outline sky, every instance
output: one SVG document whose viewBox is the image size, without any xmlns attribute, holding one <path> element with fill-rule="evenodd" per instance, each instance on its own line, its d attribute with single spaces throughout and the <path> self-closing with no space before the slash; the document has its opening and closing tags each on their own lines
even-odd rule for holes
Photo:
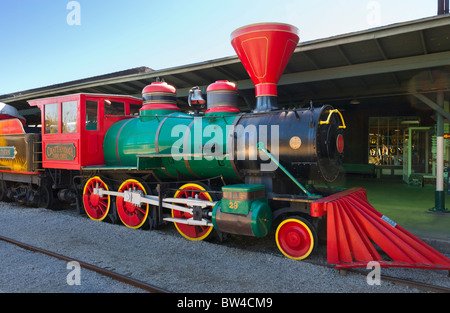
<svg viewBox="0 0 450 313">
<path fill-rule="evenodd" d="M 252 23 L 275 22 L 292 24 L 300 30 L 300 42 L 309 41 L 371 28 L 433 16 L 437 14 L 437 0 L 231 0 L 77 0 L 0 0 L 0 95 L 27 90 L 143 66 L 158 70 L 236 55 L 230 43 L 230 35 L 235 29 Z"/>
</svg>

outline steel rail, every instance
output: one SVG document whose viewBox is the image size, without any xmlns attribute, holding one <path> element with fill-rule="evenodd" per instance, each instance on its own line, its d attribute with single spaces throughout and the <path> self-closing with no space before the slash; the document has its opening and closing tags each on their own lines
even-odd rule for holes
<svg viewBox="0 0 450 313">
<path fill-rule="evenodd" d="M 164 289 L 147 283 L 112 271 L 97 266 L 86 262 L 82 261 L 47 250 L 24 243 L 17 241 L 13 239 L 2 236 L 0 236 L 0 240 L 4 241 L 30 251 L 37 252 L 43 254 L 62 260 L 69 262 L 78 262 L 80 266 L 86 269 L 93 271 L 121 282 L 144 290 L 153 293 L 170 293 L 172 292 Z"/>
<path fill-rule="evenodd" d="M 24 243 L 0 235 L 0 240 L 13 244 L 27 250 L 43 254 L 69 262 L 73 262 L 74 261 L 79 263 L 81 267 L 98 273 L 129 285 L 154 293 L 171 293 L 171 291 L 164 289 L 130 277 L 99 267 L 95 265 L 72 258 Z M 407 279 L 383 275 L 381 275 L 380 279 L 384 280 L 415 287 L 419 289 L 442 293 L 450 293 L 450 288 L 443 286 L 434 285 L 422 282 L 414 281 Z M 336 268 L 334 266 L 327 264 L 322 264 L 314 261 L 306 260 L 302 260 L 302 262 L 334 269 Z M 342 273 L 349 272 L 362 275 L 366 275 L 366 273 L 356 269 L 345 269 Z"/>
<path fill-rule="evenodd" d="M 390 281 L 395 283 L 406 284 L 406 285 L 415 287 L 419 289 L 422 289 L 440 293 L 450 293 L 450 288 L 442 286 L 425 283 L 416 281 L 412 281 L 412 280 L 395 277 L 384 275 L 382 273 L 381 278 L 383 280 Z M 363 274 L 365 273 L 361 272 L 359 273 Z"/>
<path fill-rule="evenodd" d="M 414 287 L 419 289 L 424 290 L 441 293 L 450 293 L 450 288 L 444 286 L 434 285 L 422 282 L 410 280 L 411 279 L 400 278 L 381 274 L 380 276 L 381 280 L 388 281 Z M 338 269 L 342 276 L 346 276 L 346 272 L 351 272 L 357 274 L 364 275 L 368 274 L 358 269 L 350 268 L 344 269 Z M 302 260 L 303 262 L 311 264 L 325 267 L 333 269 L 336 269 L 335 266 L 328 264 L 323 264 L 313 261 L 306 260 Z"/>
</svg>

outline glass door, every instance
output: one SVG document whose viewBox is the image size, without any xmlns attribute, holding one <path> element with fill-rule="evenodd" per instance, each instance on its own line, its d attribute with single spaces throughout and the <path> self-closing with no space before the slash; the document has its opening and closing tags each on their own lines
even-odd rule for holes
<svg viewBox="0 0 450 313">
<path fill-rule="evenodd" d="M 428 175 L 432 175 L 432 159 L 431 155 L 432 151 L 431 146 L 431 128 L 427 127 L 410 127 L 408 130 L 408 156 L 407 166 L 408 177 L 412 174 Z"/>
</svg>

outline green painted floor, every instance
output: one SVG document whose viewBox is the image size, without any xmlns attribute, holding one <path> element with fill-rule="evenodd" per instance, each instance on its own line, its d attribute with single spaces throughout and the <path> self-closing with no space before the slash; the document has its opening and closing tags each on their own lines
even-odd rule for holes
<svg viewBox="0 0 450 313">
<path fill-rule="evenodd" d="M 343 188 L 360 187 L 366 189 L 368 200 L 375 209 L 395 222 L 399 225 L 419 238 L 423 237 L 450 241 L 450 213 L 430 213 L 428 210 L 434 206 L 435 186 L 431 185 L 426 185 L 422 187 L 409 186 L 402 181 L 397 179 L 343 178 L 332 185 Z M 450 195 L 446 195 L 446 207 L 450 210 Z"/>
</svg>

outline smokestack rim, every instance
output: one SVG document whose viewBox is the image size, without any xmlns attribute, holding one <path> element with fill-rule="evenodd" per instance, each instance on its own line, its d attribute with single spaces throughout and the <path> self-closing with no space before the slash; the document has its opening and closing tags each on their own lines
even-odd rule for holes
<svg viewBox="0 0 450 313">
<path fill-rule="evenodd" d="M 231 34 L 231 40 L 239 36 L 253 32 L 272 30 L 275 31 L 283 31 L 293 33 L 299 37 L 299 30 L 296 26 L 289 24 L 283 23 L 269 22 L 264 23 L 256 23 L 243 26 L 235 30 Z"/>
</svg>

